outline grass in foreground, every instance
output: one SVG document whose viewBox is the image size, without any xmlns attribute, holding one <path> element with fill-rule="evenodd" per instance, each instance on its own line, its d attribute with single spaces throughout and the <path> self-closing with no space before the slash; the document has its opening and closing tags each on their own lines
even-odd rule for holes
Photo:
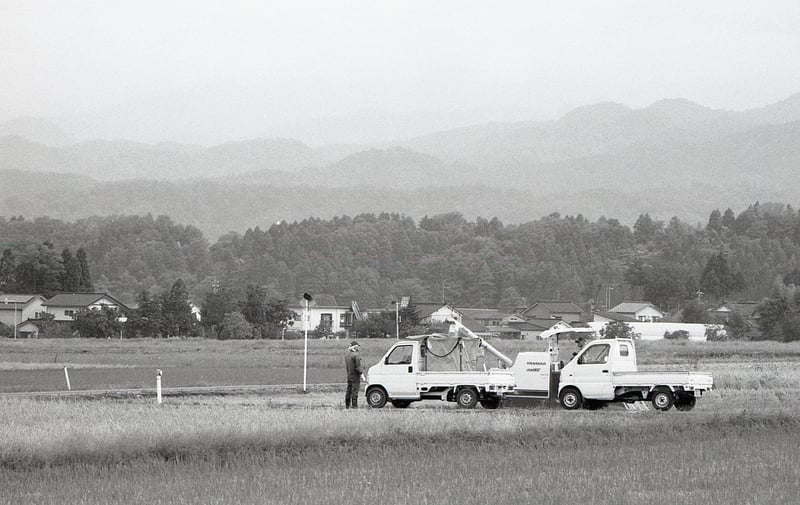
<svg viewBox="0 0 800 505">
<path fill-rule="evenodd" d="M 446 410 L 314 411 L 303 409 L 263 415 L 263 424 L 256 425 L 253 413 L 234 431 L 205 422 L 206 428 L 193 427 L 179 437 L 176 425 L 149 437 L 143 432 L 110 436 L 112 430 L 124 430 L 125 423 L 62 439 L 63 448 L 47 444 L 22 459 L 7 451 L 0 474 L 0 501 L 18 503 L 357 503 L 423 503 L 498 504 L 574 502 L 600 504 L 671 503 L 790 503 L 800 490 L 800 477 L 795 442 L 800 419 L 791 416 L 723 415 L 678 416 L 656 413 L 530 411 L 508 410 L 500 412 Z"/>
</svg>

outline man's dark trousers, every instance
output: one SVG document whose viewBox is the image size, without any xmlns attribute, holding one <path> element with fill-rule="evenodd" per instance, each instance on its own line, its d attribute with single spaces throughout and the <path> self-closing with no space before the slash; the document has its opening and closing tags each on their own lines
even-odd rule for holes
<svg viewBox="0 0 800 505">
<path fill-rule="evenodd" d="M 346 408 L 358 408 L 358 396 L 360 388 L 360 378 L 353 380 L 348 379 L 345 400 Z"/>
</svg>

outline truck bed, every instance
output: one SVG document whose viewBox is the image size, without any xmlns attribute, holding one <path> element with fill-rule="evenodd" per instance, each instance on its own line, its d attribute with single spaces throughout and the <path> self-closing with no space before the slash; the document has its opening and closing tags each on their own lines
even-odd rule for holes
<svg viewBox="0 0 800 505">
<path fill-rule="evenodd" d="M 417 383 L 419 387 L 427 388 L 470 384 L 473 385 L 498 386 L 513 387 L 515 382 L 513 374 L 510 370 L 490 370 L 485 372 L 477 371 L 420 371 L 417 375 Z"/>
<path fill-rule="evenodd" d="M 683 371 L 637 371 L 635 372 L 612 372 L 612 384 L 615 386 L 640 386 L 659 385 L 678 386 L 711 390 L 713 383 L 713 378 L 711 374 L 706 373 Z"/>
</svg>

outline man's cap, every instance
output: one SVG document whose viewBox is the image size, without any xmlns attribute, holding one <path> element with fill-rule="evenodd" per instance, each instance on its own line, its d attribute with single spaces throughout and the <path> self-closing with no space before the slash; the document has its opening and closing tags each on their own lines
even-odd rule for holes
<svg viewBox="0 0 800 505">
<path fill-rule="evenodd" d="M 356 346 L 357 346 L 360 344 L 356 341 L 352 341 L 350 345 L 351 347 Z"/>
</svg>

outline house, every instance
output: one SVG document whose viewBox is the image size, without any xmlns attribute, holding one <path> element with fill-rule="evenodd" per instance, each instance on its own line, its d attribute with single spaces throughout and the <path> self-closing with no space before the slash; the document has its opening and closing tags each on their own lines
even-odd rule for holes
<svg viewBox="0 0 800 505">
<path fill-rule="evenodd" d="M 485 326 L 501 326 L 505 314 L 498 309 L 484 308 L 459 308 L 461 307 L 455 309 L 464 316 L 466 316 L 476 321 Z"/>
<path fill-rule="evenodd" d="M 652 303 L 644 301 L 625 301 L 607 311 L 610 312 L 625 315 L 633 318 L 637 321 L 646 322 L 656 322 L 661 320 L 664 318 L 665 314 L 655 307 Z"/>
<path fill-rule="evenodd" d="M 617 322 L 621 322 L 630 323 L 639 321 L 635 317 L 620 313 L 611 312 L 607 311 L 592 311 L 592 322 L 600 322 L 604 323 Z"/>
<path fill-rule="evenodd" d="M 520 338 L 526 340 L 535 340 L 545 331 L 551 329 L 567 328 L 572 326 L 564 321 L 547 318 L 533 318 L 522 322 L 509 322 L 508 326 L 514 327 L 520 331 Z"/>
<path fill-rule="evenodd" d="M 709 315 L 713 317 L 719 317 L 724 320 L 734 312 L 746 320 L 754 320 L 758 319 L 758 313 L 757 309 L 760 302 L 754 301 L 724 301 L 722 304 L 714 308 L 708 310 Z"/>
<path fill-rule="evenodd" d="M 493 336 L 498 337 L 502 339 L 514 339 L 518 340 L 522 338 L 522 333 L 520 329 L 516 327 L 501 325 L 491 325 L 486 327 L 488 332 Z"/>
<path fill-rule="evenodd" d="M 463 326 L 476 335 L 483 338 L 490 338 L 497 335 L 496 333 L 490 330 L 490 328 L 484 325 L 472 318 L 461 314 L 459 321 Z"/>
<path fill-rule="evenodd" d="M 112 296 L 107 293 L 61 293 L 45 301 L 43 305 L 48 313 L 53 315 L 55 321 L 70 321 L 75 319 L 75 315 L 82 310 L 87 309 L 98 309 L 105 308 L 116 309 L 124 313 L 130 309 Z"/>
<path fill-rule="evenodd" d="M 40 295 L 22 294 L 4 294 L 0 296 L 0 322 L 12 328 L 28 320 L 40 319 L 42 313 L 46 312 L 44 305 L 46 298 Z"/>
<path fill-rule="evenodd" d="M 38 338 L 39 336 L 40 329 L 36 319 L 29 319 L 17 325 L 17 334 L 19 338 Z"/>
<path fill-rule="evenodd" d="M 424 302 L 415 304 L 418 311 L 420 324 L 429 325 L 443 324 L 446 320 L 454 320 L 462 322 L 463 314 L 449 304 L 435 303 L 426 303 Z"/>
<path fill-rule="evenodd" d="M 332 296 L 320 295 L 308 302 L 306 325 L 303 321 L 303 316 L 306 312 L 306 299 L 301 300 L 297 303 L 288 305 L 287 308 L 295 314 L 295 321 L 291 326 L 292 330 L 304 332 L 305 330 L 312 331 L 319 327 L 327 329 L 334 334 L 348 331 L 353 324 L 355 314 L 353 305 L 338 305 Z"/>
<path fill-rule="evenodd" d="M 758 306 L 761 302 L 753 301 L 724 301 L 721 305 L 707 310 L 710 320 L 724 323 L 732 314 L 736 314 L 742 318 L 746 326 L 745 335 L 749 338 L 756 338 L 761 335 L 761 331 L 759 327 L 759 317 Z"/>
<path fill-rule="evenodd" d="M 583 321 L 583 313 L 582 308 L 570 301 L 538 301 L 533 304 L 522 311 L 520 315 L 529 320 L 532 318 L 541 319 L 555 319 L 564 321 L 568 323 L 579 322 Z"/>
</svg>

